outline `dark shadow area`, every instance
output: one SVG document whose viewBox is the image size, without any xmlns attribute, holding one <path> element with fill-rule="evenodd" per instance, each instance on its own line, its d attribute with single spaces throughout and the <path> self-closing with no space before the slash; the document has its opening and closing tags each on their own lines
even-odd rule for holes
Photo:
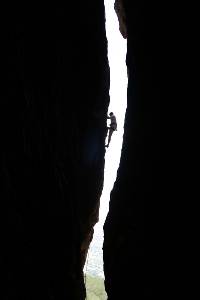
<svg viewBox="0 0 200 300">
<path fill-rule="evenodd" d="M 156 237 L 155 223 L 158 203 L 160 199 L 160 121 L 160 81 L 163 73 L 162 66 L 160 38 L 162 31 L 162 23 L 156 7 L 151 3 L 127 0 L 121 1 L 116 0 L 116 4 L 122 36 L 127 37 L 127 54 L 128 84 L 127 107 L 125 120 L 124 135 L 121 159 L 116 181 L 111 194 L 109 213 L 104 226 L 104 259 L 105 285 L 109 300 L 118 299 L 142 299 L 146 297 L 152 297 L 156 288 L 156 280 L 154 272 L 155 267 L 156 253 L 155 243 Z"/>
<path fill-rule="evenodd" d="M 83 267 L 89 244 L 93 234 L 93 227 L 98 219 L 99 200 L 102 192 L 103 182 L 107 110 L 109 103 L 109 69 L 107 57 L 107 43 L 105 29 L 105 17 L 103 0 L 70 1 L 63 5 L 55 4 L 13 4 L 12 8 L 5 5 L 2 9 L 4 27 L 1 40 L 3 53 L 1 58 L 3 79 L 1 92 L 0 113 L 0 134 L 1 138 L 0 159 L 0 214 L 1 226 L 0 273 L 2 277 L 0 295 L 1 300 L 28 299 L 58 299 L 85 300 L 85 289 L 83 275 Z M 163 50 L 160 43 L 163 25 L 162 17 L 158 14 L 156 5 L 142 1 L 122 0 L 124 10 L 121 27 L 122 32 L 128 38 L 127 61 L 129 82 L 128 87 L 128 101 L 121 161 L 115 185 L 111 195 L 110 210 L 104 228 L 105 235 L 104 250 L 105 285 L 109 300 L 121 299 L 140 299 L 151 296 L 155 283 L 153 275 L 155 255 L 155 210 L 160 198 L 160 164 L 159 160 L 160 144 L 160 89 L 163 71 L 162 64 Z M 124 29 L 123 22 L 125 22 L 127 33 Z"/>
<path fill-rule="evenodd" d="M 0 180 L 1 260 L 0 272 L 2 276 L 0 299 L 85 299 L 85 292 L 82 268 L 87 251 L 88 243 L 92 236 L 93 226 L 97 222 L 99 201 L 103 183 L 104 157 L 104 143 L 106 132 L 106 115 L 109 102 L 109 69 L 107 59 L 107 44 L 105 30 L 105 17 L 103 1 L 81 1 L 62 4 L 28 4 L 3 7 L 4 23 L 2 42 L 3 53 L 1 70 L 4 78 L 0 108 L 1 129 L 0 170 Z"/>
</svg>

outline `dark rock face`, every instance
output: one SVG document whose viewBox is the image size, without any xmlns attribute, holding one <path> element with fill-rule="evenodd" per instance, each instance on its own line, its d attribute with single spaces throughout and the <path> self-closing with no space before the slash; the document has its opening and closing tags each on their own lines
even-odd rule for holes
<svg viewBox="0 0 200 300">
<path fill-rule="evenodd" d="M 151 296 L 154 283 L 155 246 L 154 235 L 155 204 L 159 198 L 160 173 L 159 168 L 159 119 L 160 115 L 159 108 L 160 94 L 159 89 L 162 78 L 162 54 L 160 44 L 160 37 L 162 33 L 162 23 L 153 4 L 140 1 L 123 0 L 126 15 L 127 35 L 127 63 L 129 78 L 127 111 L 125 121 L 125 129 L 121 160 L 116 182 L 111 193 L 110 209 L 104 227 L 105 238 L 104 243 L 104 257 L 105 285 L 109 300 L 118 299 L 141 299 Z"/>
<path fill-rule="evenodd" d="M 104 154 L 104 142 L 106 131 L 106 116 L 109 99 L 109 69 L 108 65 L 103 0 L 68 1 L 66 6 L 48 3 L 46 7 L 17 4 L 3 9 L 3 31 L 1 42 L 3 51 L 1 69 L 4 79 L 1 90 L 0 115 L 1 146 L 0 151 L 0 211 L 1 229 L 0 272 L 2 276 L 0 295 L 0 299 L 60 299 L 80 300 L 85 298 L 85 290 L 82 271 L 87 251 L 93 232 L 93 226 L 98 219 L 99 200 L 103 184 Z M 154 241 L 154 215 L 155 204 L 159 198 L 159 120 L 160 82 L 162 78 L 162 54 L 160 40 L 162 33 L 162 15 L 158 14 L 152 2 L 123 0 L 115 7 L 120 21 L 120 29 L 128 43 L 127 63 L 129 78 L 128 99 L 122 155 L 116 183 L 111 194 L 110 210 L 104 228 L 105 233 L 104 250 L 105 283 L 109 300 L 121 299 L 137 299 L 150 296 L 153 287 Z"/>
<path fill-rule="evenodd" d="M 0 105 L 1 133 L 0 167 L 1 257 L 0 273 L 3 277 L 0 294 L 0 299 L 85 299 L 85 288 L 83 282 L 82 269 L 89 241 L 92 236 L 92 227 L 98 219 L 98 206 L 103 183 L 104 155 L 104 142 L 106 131 L 106 116 L 109 99 L 109 69 L 107 59 L 107 48 L 103 0 L 92 1 L 68 1 L 66 6 L 48 3 L 47 7 L 26 5 L 22 7 L 18 4 L 12 8 L 5 8 L 3 12 L 5 19 L 2 43 L 4 52 L 2 69 L 5 81 L 2 87 L 2 97 Z"/>
</svg>

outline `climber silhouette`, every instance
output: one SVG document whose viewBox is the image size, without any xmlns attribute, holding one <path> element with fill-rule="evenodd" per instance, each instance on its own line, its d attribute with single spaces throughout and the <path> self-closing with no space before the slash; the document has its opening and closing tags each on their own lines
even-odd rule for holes
<svg viewBox="0 0 200 300">
<path fill-rule="evenodd" d="M 111 120 L 110 126 L 106 128 L 109 130 L 108 137 L 108 142 L 105 146 L 105 147 L 109 147 L 109 146 L 113 132 L 117 130 L 117 125 L 116 118 L 113 112 L 112 112 L 108 115 L 110 116 L 106 116 L 108 117 L 106 118 Z"/>
</svg>

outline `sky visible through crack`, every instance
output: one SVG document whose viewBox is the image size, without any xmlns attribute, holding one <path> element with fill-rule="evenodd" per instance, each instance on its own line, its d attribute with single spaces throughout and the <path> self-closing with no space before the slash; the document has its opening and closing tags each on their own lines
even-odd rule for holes
<svg viewBox="0 0 200 300">
<path fill-rule="evenodd" d="M 109 207 L 110 193 L 115 182 L 121 154 L 124 126 L 124 120 L 127 102 L 127 70 L 125 60 L 126 62 L 126 47 L 127 49 L 126 40 L 120 35 L 119 29 L 118 20 L 114 10 L 114 0 L 104 0 L 106 13 L 106 31 L 108 42 L 108 56 L 110 68 L 110 101 L 109 112 L 114 112 L 117 119 L 118 129 L 113 134 L 109 148 L 106 148 L 104 182 L 104 187 L 101 199 L 99 222 L 95 226 L 93 240 L 90 246 L 87 260 L 84 271 L 87 275 L 104 278 L 103 267 L 103 253 L 102 249 L 103 245 L 103 227 L 108 211 Z M 108 125 L 110 123 L 108 119 Z"/>
</svg>

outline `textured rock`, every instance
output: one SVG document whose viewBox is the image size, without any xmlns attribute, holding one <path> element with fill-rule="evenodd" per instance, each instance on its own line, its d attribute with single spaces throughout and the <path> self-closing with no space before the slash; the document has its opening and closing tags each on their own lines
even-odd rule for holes
<svg viewBox="0 0 200 300">
<path fill-rule="evenodd" d="M 109 300 L 116 299 L 142 299 L 151 295 L 155 284 L 154 273 L 155 255 L 156 251 L 154 236 L 155 232 L 154 221 L 160 197 L 159 190 L 160 185 L 159 156 L 160 140 L 159 136 L 160 100 L 160 82 L 162 78 L 162 54 L 160 42 L 160 35 L 162 31 L 162 22 L 153 4 L 139 1 L 124 0 L 127 31 L 127 64 L 129 77 L 128 90 L 128 98 L 122 154 L 116 182 L 111 193 L 110 210 L 104 226 L 105 239 L 104 244 L 104 255 L 105 285 Z"/>
<path fill-rule="evenodd" d="M 124 7 L 123 0 L 115 0 L 114 7 L 115 10 L 118 18 L 119 24 L 119 29 L 121 33 L 124 38 L 127 38 L 127 34 L 126 17 L 125 9 Z"/>
<path fill-rule="evenodd" d="M 21 8 L 19 4 L 3 10 L 5 18 L 2 46 L 4 52 L 2 69 L 5 81 L 3 85 L 0 107 L 1 124 L 0 175 L 1 188 L 0 192 L 1 246 L 1 261 L 0 272 L 3 276 L 0 294 L 0 299 L 84 299 L 85 290 L 83 282 L 82 267 L 87 250 L 87 240 L 92 236 L 92 227 L 98 218 L 98 207 L 103 181 L 104 155 L 104 145 L 106 122 L 106 115 L 109 99 L 108 93 L 109 85 L 109 70 L 107 60 L 107 49 L 105 31 L 104 8 L 102 0 L 92 1 L 67 2 L 66 6 L 57 4 L 37 5 L 26 4 Z"/>
</svg>

